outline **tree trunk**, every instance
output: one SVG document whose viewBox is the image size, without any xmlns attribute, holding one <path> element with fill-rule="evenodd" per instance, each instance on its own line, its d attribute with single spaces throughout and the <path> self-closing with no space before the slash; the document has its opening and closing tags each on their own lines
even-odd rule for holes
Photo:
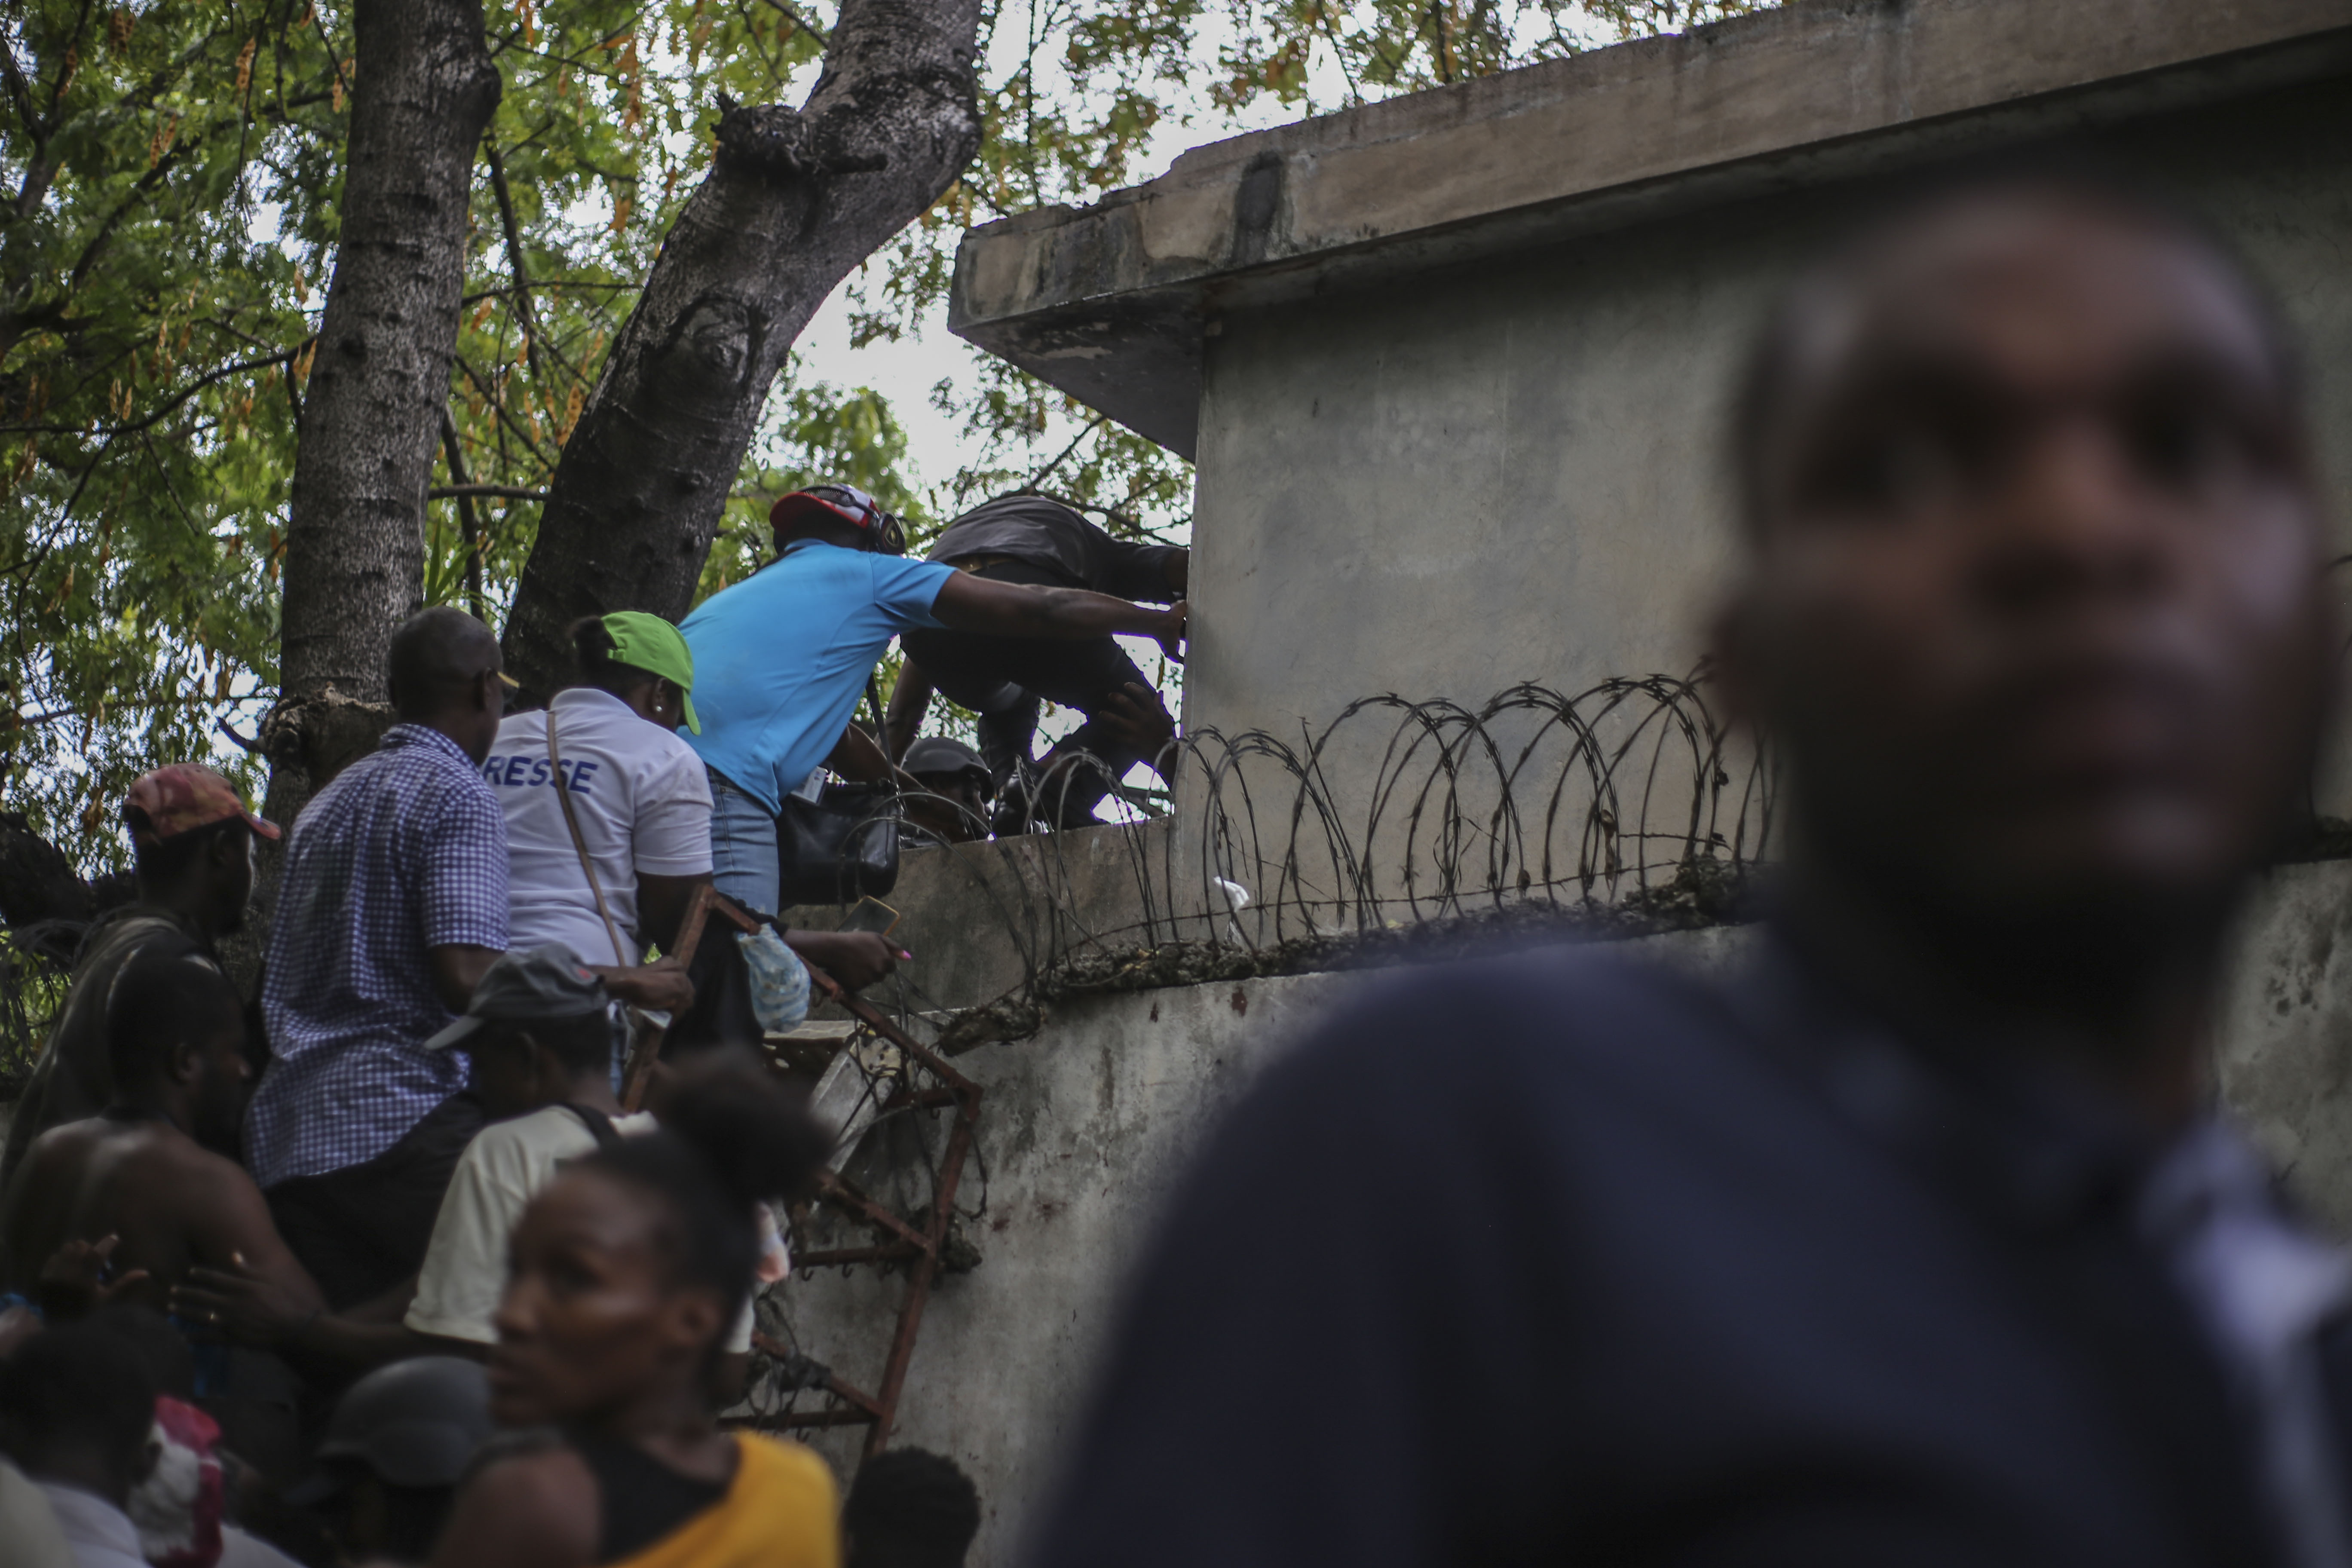
<svg viewBox="0 0 2352 1568">
<path fill-rule="evenodd" d="M 722 98 L 714 168 L 678 216 L 560 460 L 504 637 L 507 668 L 541 699 L 564 681 L 572 659 L 564 627 L 578 616 L 633 607 L 676 618 L 685 614 L 772 384 L 797 332 L 847 273 L 931 205 L 974 154 L 981 135 L 973 64 L 978 0 L 845 0 L 818 81 L 803 109 L 735 106 Z"/>
<path fill-rule="evenodd" d="M 262 733 L 272 771 L 267 815 L 287 825 L 327 776 L 372 745 L 389 721 L 386 663 L 390 635 L 422 602 L 425 505 L 454 355 L 465 269 L 469 192 L 475 151 L 500 95 L 500 79 L 488 54 L 478 0 L 357 0 L 352 109 L 336 259 L 300 418 L 283 587 L 279 700 Z M 264 864 L 261 931 L 276 882 L 274 854 Z"/>
</svg>

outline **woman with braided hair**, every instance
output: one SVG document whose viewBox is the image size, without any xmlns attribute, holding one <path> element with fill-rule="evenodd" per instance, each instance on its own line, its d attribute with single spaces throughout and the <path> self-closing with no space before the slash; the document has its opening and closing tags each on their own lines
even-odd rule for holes
<svg viewBox="0 0 2352 1568">
<path fill-rule="evenodd" d="M 489 1461 L 463 1488 L 433 1568 L 575 1568 L 614 1563 L 652 1568 L 836 1568 L 839 1556 L 834 1482 L 824 1464 L 804 1447 L 719 1428 L 708 1394 L 711 1366 L 751 1289 L 758 1251 L 753 1205 L 792 1192 L 810 1176 L 828 1147 L 824 1132 L 761 1066 L 732 1057 L 688 1070 L 660 1110 L 660 1130 L 611 1143 L 571 1164 L 530 1203 L 513 1235 L 509 1283 L 495 1321 L 499 1341 L 488 1360 L 494 1417 L 505 1427 L 539 1428 L 538 1438 Z"/>
</svg>

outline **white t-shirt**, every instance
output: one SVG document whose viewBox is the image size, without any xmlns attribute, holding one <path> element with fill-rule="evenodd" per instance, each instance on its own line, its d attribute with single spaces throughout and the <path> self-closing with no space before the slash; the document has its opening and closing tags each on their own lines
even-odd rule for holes
<svg viewBox="0 0 2352 1568">
<path fill-rule="evenodd" d="M 554 1179 L 562 1165 L 594 1151 L 597 1140 L 577 1114 L 559 1104 L 487 1127 L 467 1144 L 446 1193 L 404 1324 L 415 1331 L 488 1344 L 497 1342 L 493 1318 L 508 1281 L 509 1237 L 530 1200 Z M 649 1111 L 612 1118 L 614 1131 L 630 1137 L 653 1131 L 657 1123 Z M 752 1320 L 748 1305 L 730 1333 L 725 1349 L 734 1353 L 749 1351 Z"/>
<path fill-rule="evenodd" d="M 615 696 L 591 687 L 558 692 L 550 710 L 507 717 L 482 772 L 504 812 L 510 858 L 510 946 L 519 949 L 562 942 L 589 964 L 620 963 L 583 869 L 548 765 L 547 726 L 552 711 L 565 778 L 604 897 L 625 943 L 635 943 L 625 963 L 640 961 L 645 944 L 637 931 L 636 875 L 697 876 L 712 870 L 709 829 L 712 803 L 704 763 L 676 733 L 644 719 Z"/>
</svg>

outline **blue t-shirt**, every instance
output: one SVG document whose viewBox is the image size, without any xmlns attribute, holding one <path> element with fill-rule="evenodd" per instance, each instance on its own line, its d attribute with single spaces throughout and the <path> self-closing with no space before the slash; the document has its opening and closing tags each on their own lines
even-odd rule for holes
<svg viewBox="0 0 2352 1568">
<path fill-rule="evenodd" d="M 693 697 L 702 733 L 679 732 L 709 766 L 773 810 L 833 752 L 850 720 L 873 666 L 899 631 L 939 626 L 930 608 L 954 568 L 801 540 L 789 547 L 781 560 L 708 599 L 680 624 L 695 662 Z"/>
</svg>

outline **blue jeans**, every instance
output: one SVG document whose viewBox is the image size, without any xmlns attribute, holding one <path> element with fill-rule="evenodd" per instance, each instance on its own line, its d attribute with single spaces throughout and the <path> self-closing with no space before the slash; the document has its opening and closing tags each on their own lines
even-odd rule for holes
<svg viewBox="0 0 2352 1568">
<path fill-rule="evenodd" d="M 714 803 L 710 832 L 716 889 L 758 914 L 772 916 L 781 912 L 776 907 L 780 889 L 780 866 L 775 816 L 762 802 L 739 788 L 715 771 L 707 771 Z"/>
</svg>

